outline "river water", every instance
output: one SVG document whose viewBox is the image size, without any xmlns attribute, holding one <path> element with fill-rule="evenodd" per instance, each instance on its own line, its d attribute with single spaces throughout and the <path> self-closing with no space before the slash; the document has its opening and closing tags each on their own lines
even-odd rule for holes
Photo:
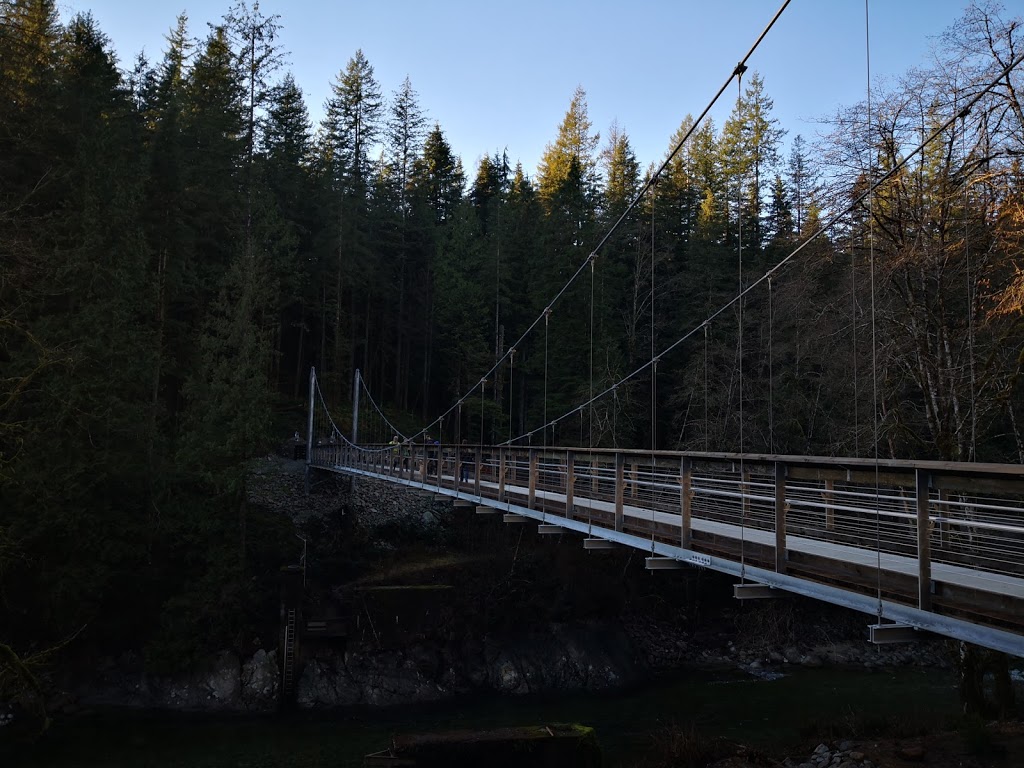
<svg viewBox="0 0 1024 768">
<path fill-rule="evenodd" d="M 578 721 L 595 728 L 609 766 L 630 766 L 648 751 L 654 733 L 672 724 L 774 751 L 786 748 L 805 756 L 822 738 L 852 736 L 866 724 L 893 723 L 902 730 L 919 723 L 948 721 L 959 711 L 953 673 L 939 669 L 790 669 L 779 679 L 759 679 L 738 670 L 687 672 L 633 689 L 599 694 L 568 694 L 540 697 L 495 697 L 464 699 L 431 706 L 257 717 L 192 716 L 160 714 L 108 713 L 58 722 L 38 746 L 2 761 L 6 767 L 63 768 L 82 766 L 169 768 L 356 768 L 367 753 L 386 748 L 392 734 Z"/>
</svg>

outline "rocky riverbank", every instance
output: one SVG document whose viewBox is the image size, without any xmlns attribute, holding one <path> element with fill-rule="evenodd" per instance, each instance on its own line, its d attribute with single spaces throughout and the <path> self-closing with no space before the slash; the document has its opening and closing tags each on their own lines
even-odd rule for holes
<svg viewBox="0 0 1024 768">
<path fill-rule="evenodd" d="M 303 639 L 294 702 L 301 708 L 383 706 L 436 701 L 470 693 L 513 695 L 614 688 L 669 671 L 690 668 L 740 668 L 754 677 L 772 678 L 796 666 L 949 666 L 945 642 L 928 639 L 911 645 L 873 646 L 866 642 L 866 617 L 791 596 L 749 604 L 728 599 L 728 579 L 701 572 L 670 576 L 649 574 L 628 551 L 595 556 L 582 552 L 573 536 L 539 537 L 413 490 L 330 475 L 313 477 L 313 493 L 306 495 L 303 462 L 271 457 L 254 463 L 247 487 L 249 503 L 289 516 L 309 542 L 307 618 L 325 613 L 346 624 L 345 636 L 331 640 Z M 130 653 L 102 661 L 95 675 L 55 701 L 62 709 L 118 707 L 220 712 L 272 711 L 279 705 L 279 662 L 277 648 L 265 646 L 245 654 L 225 651 L 177 677 L 147 674 L 140 658 Z M 346 584 L 330 577 L 331 564 L 346 559 Z"/>
</svg>

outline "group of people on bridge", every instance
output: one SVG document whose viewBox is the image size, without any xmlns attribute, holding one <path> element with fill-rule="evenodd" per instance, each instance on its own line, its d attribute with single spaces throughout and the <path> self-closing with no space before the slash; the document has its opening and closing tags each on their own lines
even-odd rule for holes
<svg viewBox="0 0 1024 768">
<path fill-rule="evenodd" d="M 412 456 L 412 448 L 414 441 L 410 438 L 403 439 L 396 434 L 389 443 L 392 451 L 391 467 L 396 470 L 400 465 L 403 470 L 409 470 L 409 461 Z M 440 445 L 439 441 L 426 434 L 423 443 L 425 447 L 426 469 L 426 474 L 436 474 L 438 470 L 438 454 Z M 463 440 L 459 453 L 459 477 L 460 483 L 468 483 L 474 467 L 473 454 L 469 451 L 467 441 Z"/>
</svg>

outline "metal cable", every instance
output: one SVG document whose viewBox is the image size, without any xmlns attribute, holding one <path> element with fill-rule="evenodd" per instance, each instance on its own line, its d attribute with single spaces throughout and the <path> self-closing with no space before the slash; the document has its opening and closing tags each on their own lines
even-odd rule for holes
<svg viewBox="0 0 1024 768">
<path fill-rule="evenodd" d="M 642 199 L 651 185 L 656 181 L 714 106 L 737 74 L 735 69 L 725 81 L 688 130 L 644 185 L 615 222 L 606 232 L 585 260 L 549 302 L 545 311 L 549 311 L 575 282 L 592 258 L 596 256 Z M 745 64 L 753 54 L 789 5 L 791 0 L 784 1 L 737 66 L 745 68 Z M 544 315 L 542 311 L 515 343 L 512 348 L 520 346 L 539 324 Z M 484 374 L 483 378 L 489 378 L 506 358 L 507 352 Z M 455 407 L 454 403 L 442 416 L 447 416 Z M 416 437 L 426 431 L 424 428 Z M 471 389 L 464 397 L 472 393 Z"/>
<path fill-rule="evenodd" d="M 788 264 L 798 255 L 842 219 L 864 203 L 870 194 L 898 173 L 932 141 L 947 129 L 958 116 L 954 116 L 941 124 L 920 144 L 910 151 L 888 171 L 882 175 L 863 192 L 852 199 L 847 206 L 830 217 L 783 259 L 746 287 L 741 294 L 729 300 L 705 318 L 703 322 L 677 339 L 658 354 L 658 358 L 665 356 L 687 341 L 700 329 L 711 323 L 734 306 L 740 300 Z M 1006 66 L 999 74 L 972 97 L 968 105 L 973 106 L 995 87 L 1024 60 L 1024 52 Z M 576 407 L 585 407 L 611 393 L 617 387 L 633 379 L 654 363 L 652 358 L 593 397 L 591 400 Z M 518 439 L 527 436 L 522 434 Z"/>
<path fill-rule="evenodd" d="M 365 392 L 374 409 L 387 426 L 391 433 L 398 435 L 403 439 L 407 439 L 407 435 L 402 433 L 402 431 L 392 424 L 384 414 L 374 397 L 371 393 L 366 380 L 360 371 L 356 379 L 358 380 L 360 389 Z"/>
<path fill-rule="evenodd" d="M 875 279 L 873 190 L 869 190 L 866 203 L 867 207 L 869 230 L 869 259 L 871 323 L 872 403 L 873 421 L 873 436 L 875 467 L 876 515 L 876 559 L 877 619 L 881 624 L 883 611 L 881 580 L 880 517 L 878 497 L 880 492 L 878 393 L 877 360 L 876 286 Z M 873 131 L 870 44 L 870 33 L 869 0 L 865 0 L 865 36 L 867 99 L 866 103 L 868 135 L 869 141 Z M 869 171 L 874 166 L 872 161 Z"/>
<path fill-rule="evenodd" d="M 545 326 L 544 349 L 544 373 L 543 396 L 543 419 L 542 452 L 541 459 L 538 463 L 538 471 L 537 484 L 541 486 L 543 460 L 546 453 L 548 424 L 547 417 L 548 393 L 549 332 L 549 318 L 552 310 L 548 307 L 544 313 Z M 546 494 L 541 494 L 542 523 L 546 517 Z"/>
<path fill-rule="evenodd" d="M 977 413 L 976 402 L 976 373 L 974 347 L 974 319 L 975 287 L 973 283 L 971 274 L 972 270 L 970 244 L 969 201 L 969 184 L 965 178 L 963 189 L 964 225 L 964 244 L 966 264 L 967 307 L 968 323 L 968 352 L 969 360 L 971 423 L 971 443 L 969 457 L 970 462 L 976 460 Z M 962 119 L 961 125 L 962 129 L 963 163 L 967 165 L 966 123 L 967 111 L 961 111 L 960 115 Z"/>
<path fill-rule="evenodd" d="M 703 372 L 704 376 L 704 434 L 705 452 L 710 452 L 710 437 L 709 406 L 708 399 L 709 395 L 708 378 L 708 363 L 709 327 L 706 322 L 703 326 L 704 332 L 704 368 Z"/>
<path fill-rule="evenodd" d="M 854 456 L 860 457 L 859 444 L 859 371 L 858 356 L 859 352 L 857 340 L 857 311 L 858 305 L 856 291 L 856 255 L 855 248 L 850 248 L 851 260 L 851 309 L 853 360 L 853 392 L 854 438 Z"/>
<path fill-rule="evenodd" d="M 655 262 L 656 258 L 655 241 L 656 219 L 656 196 L 657 184 L 650 186 L 651 192 L 651 259 L 650 272 L 651 276 L 650 327 L 650 353 L 654 362 L 651 369 L 651 465 L 653 474 L 655 464 L 655 454 L 657 447 L 657 361 L 655 351 L 656 273 Z M 652 510 L 651 523 L 651 556 L 655 555 L 655 535 L 654 514 Z"/>
<path fill-rule="evenodd" d="M 769 322 L 768 337 L 769 400 L 769 445 L 771 454 L 775 454 L 774 411 L 774 392 L 773 363 L 773 283 L 769 276 L 768 283 L 768 318 Z"/>
<path fill-rule="evenodd" d="M 743 262 L 743 173 L 737 177 L 737 215 L 738 249 L 738 290 L 737 311 L 738 333 L 737 339 L 738 387 L 739 445 L 741 455 L 739 465 L 742 492 L 746 493 L 743 483 L 745 472 L 743 453 L 744 442 L 743 339 L 743 307 L 744 303 Z M 745 583 L 745 530 L 747 503 L 741 498 L 741 573 L 741 583 Z M 742 106 L 742 75 L 747 67 L 737 67 L 737 111 Z"/>
</svg>

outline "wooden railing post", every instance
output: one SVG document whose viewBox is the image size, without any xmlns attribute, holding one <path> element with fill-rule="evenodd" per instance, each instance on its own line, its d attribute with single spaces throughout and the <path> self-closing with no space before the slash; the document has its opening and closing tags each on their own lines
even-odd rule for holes
<svg viewBox="0 0 1024 768">
<path fill-rule="evenodd" d="M 625 458 L 622 453 L 618 452 L 615 455 L 615 486 L 614 493 L 615 505 L 614 530 L 619 531 L 623 531 L 624 516 L 624 480 Z"/>
<path fill-rule="evenodd" d="M 786 465 L 782 462 L 775 462 L 775 567 L 777 573 L 785 573 L 786 569 L 786 478 L 787 474 Z"/>
<path fill-rule="evenodd" d="M 575 463 L 575 453 L 569 449 L 566 454 L 566 476 L 565 499 L 565 515 L 569 518 L 573 518 L 574 496 L 575 472 L 574 461 Z"/>
<path fill-rule="evenodd" d="M 538 453 L 537 449 L 530 448 L 529 453 L 529 469 L 528 492 L 528 508 L 533 509 L 535 505 L 538 479 Z"/>
<path fill-rule="evenodd" d="M 923 610 L 931 610 L 931 579 L 930 575 L 931 567 L 930 539 L 929 500 L 930 474 L 925 470 L 920 468 L 915 470 L 917 525 L 917 541 L 918 549 L 919 581 L 918 590 L 919 608 Z"/>
<path fill-rule="evenodd" d="M 478 447 L 475 450 L 475 460 L 474 491 L 475 495 L 480 496 L 481 492 L 482 464 L 483 455 L 482 448 Z"/>
<path fill-rule="evenodd" d="M 507 467 L 507 458 L 508 450 L 504 448 L 500 448 L 498 490 L 498 500 L 502 503 L 505 499 L 505 478 Z"/>
<path fill-rule="evenodd" d="M 690 458 L 684 456 L 681 460 L 680 476 L 681 530 L 681 538 L 680 542 L 683 549 L 689 549 L 691 544 L 692 512 L 692 462 Z"/>
</svg>

